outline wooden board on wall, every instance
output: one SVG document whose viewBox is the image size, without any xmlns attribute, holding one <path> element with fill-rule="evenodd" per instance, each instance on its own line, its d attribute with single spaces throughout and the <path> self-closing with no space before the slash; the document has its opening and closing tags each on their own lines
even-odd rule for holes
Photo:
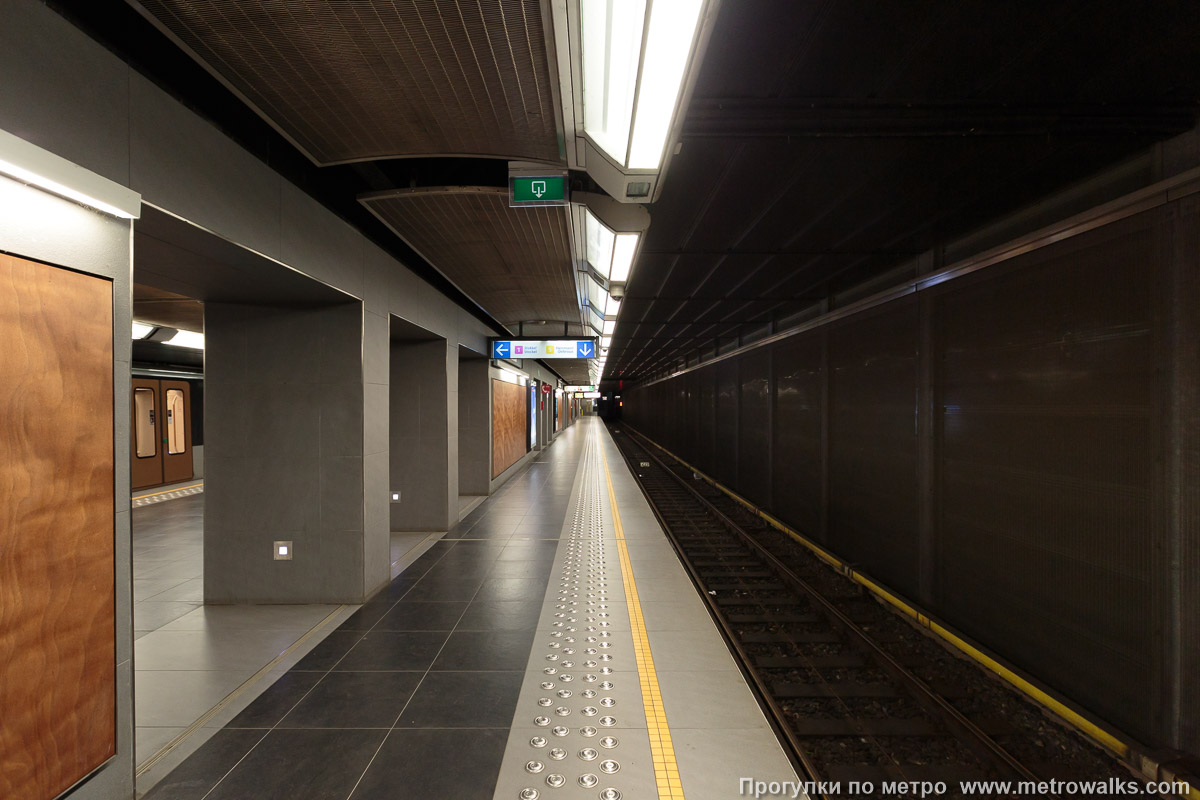
<svg viewBox="0 0 1200 800">
<path fill-rule="evenodd" d="M 0 254 L 0 416 L 0 626 L 0 796 L 9 800 L 47 800 L 60 794 L 116 753 L 116 731 L 112 283 L 106 280 Z"/>
<path fill-rule="evenodd" d="M 527 441 L 528 409 L 527 388 L 518 384 L 492 379 L 492 413 L 493 437 L 492 478 L 497 477 L 518 460 L 527 452 Z"/>
</svg>

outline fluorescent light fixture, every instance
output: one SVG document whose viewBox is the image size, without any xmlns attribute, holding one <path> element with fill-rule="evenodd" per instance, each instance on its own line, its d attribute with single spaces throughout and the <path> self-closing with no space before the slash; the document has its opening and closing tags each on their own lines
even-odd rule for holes
<svg viewBox="0 0 1200 800">
<path fill-rule="evenodd" d="M 636 88 L 646 4 L 644 0 L 581 0 L 584 130 L 595 143 L 621 164 L 626 162 Z"/>
<path fill-rule="evenodd" d="M 603 333 L 606 335 L 610 335 L 615 331 L 616 320 L 606 320 L 603 324 Z"/>
<path fill-rule="evenodd" d="M 204 349 L 204 334 L 188 331 L 180 330 L 169 340 L 164 343 L 194 349 Z"/>
<path fill-rule="evenodd" d="M 615 236 L 611 230 L 601 222 L 589 209 L 585 210 L 586 259 L 604 278 L 609 279 L 613 256 Z"/>
<path fill-rule="evenodd" d="M 610 297 L 606 305 L 605 316 L 615 319 L 619 314 L 622 301 L 615 298 Z"/>
<path fill-rule="evenodd" d="M 606 348 L 611 346 L 611 342 L 612 338 L 611 336 L 605 336 L 601 338 L 601 345 Z"/>
<path fill-rule="evenodd" d="M 613 253 L 611 273 L 607 276 L 611 282 L 624 283 L 628 278 L 632 266 L 640 235 L 636 233 L 624 233 L 615 235 L 615 244 Z"/>
<path fill-rule="evenodd" d="M 652 7 L 636 107 L 636 114 L 628 164 L 631 169 L 657 169 L 661 164 L 671 122 L 678 99 L 703 0 L 656 0 Z"/>
<path fill-rule="evenodd" d="M 132 339 L 137 340 L 145 339 L 149 334 L 155 330 L 156 326 L 134 321 L 132 323 Z"/>
<path fill-rule="evenodd" d="M 0 130 L 0 173 L 20 181 L 105 213 L 124 219 L 133 219 L 140 216 L 141 197 L 138 193 L 73 163 L 5 131 Z"/>
<path fill-rule="evenodd" d="M 647 0 L 579 0 L 581 15 L 584 131 L 593 143 L 626 169 L 657 170 L 661 165 L 672 119 L 675 115 L 704 0 L 652 0 L 647 29 Z"/>
</svg>

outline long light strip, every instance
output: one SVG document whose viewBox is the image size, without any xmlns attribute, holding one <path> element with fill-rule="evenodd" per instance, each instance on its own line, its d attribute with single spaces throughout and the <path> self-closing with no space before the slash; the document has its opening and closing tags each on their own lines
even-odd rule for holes
<svg viewBox="0 0 1200 800">
<path fill-rule="evenodd" d="M 620 163 L 626 163 L 645 13 L 645 0 L 580 0 L 582 37 L 584 129 L 594 142 Z"/>
<path fill-rule="evenodd" d="M 657 169 L 661 164 L 671 122 L 677 103 L 703 0 L 656 0 L 651 8 L 650 26 L 643 58 L 641 81 L 638 90 L 634 128 L 628 163 L 631 169 Z"/>
<path fill-rule="evenodd" d="M 139 194 L 5 131 L 0 131 L 0 173 L 86 206 L 122 219 L 136 219 L 140 212 L 141 198 Z M 96 194 L 103 194 L 111 199 L 102 199 Z"/>
</svg>

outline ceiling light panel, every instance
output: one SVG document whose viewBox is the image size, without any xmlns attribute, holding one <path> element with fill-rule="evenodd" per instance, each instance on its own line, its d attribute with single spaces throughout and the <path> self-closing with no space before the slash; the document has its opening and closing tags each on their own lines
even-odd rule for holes
<svg viewBox="0 0 1200 800">
<path fill-rule="evenodd" d="M 589 264 L 601 275 L 606 279 L 610 278 L 611 265 L 613 261 L 614 247 L 616 237 L 589 209 L 585 209 L 586 258 Z"/>
<path fill-rule="evenodd" d="M 624 233 L 615 235 L 611 272 L 608 277 L 610 281 L 622 283 L 628 279 L 640 237 L 638 233 Z"/>
<path fill-rule="evenodd" d="M 651 16 L 636 107 L 636 115 L 628 163 L 630 169 L 658 169 L 661 164 L 671 122 L 678 100 L 703 0 L 659 0 L 651 7 Z"/>
<path fill-rule="evenodd" d="M 580 0 L 582 39 L 584 130 L 593 142 L 621 164 L 626 162 L 635 95 L 646 4 L 644 0 Z"/>
</svg>

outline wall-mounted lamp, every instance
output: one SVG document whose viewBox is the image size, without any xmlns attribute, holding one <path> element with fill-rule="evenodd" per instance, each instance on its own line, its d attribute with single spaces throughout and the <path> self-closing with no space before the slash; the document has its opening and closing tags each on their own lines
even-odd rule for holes
<svg viewBox="0 0 1200 800">
<path fill-rule="evenodd" d="M 22 182 L 110 215 L 124 219 L 135 219 L 140 217 L 141 198 L 140 194 L 28 142 L 10 133 L 0 130 L 0 173 Z"/>
</svg>

